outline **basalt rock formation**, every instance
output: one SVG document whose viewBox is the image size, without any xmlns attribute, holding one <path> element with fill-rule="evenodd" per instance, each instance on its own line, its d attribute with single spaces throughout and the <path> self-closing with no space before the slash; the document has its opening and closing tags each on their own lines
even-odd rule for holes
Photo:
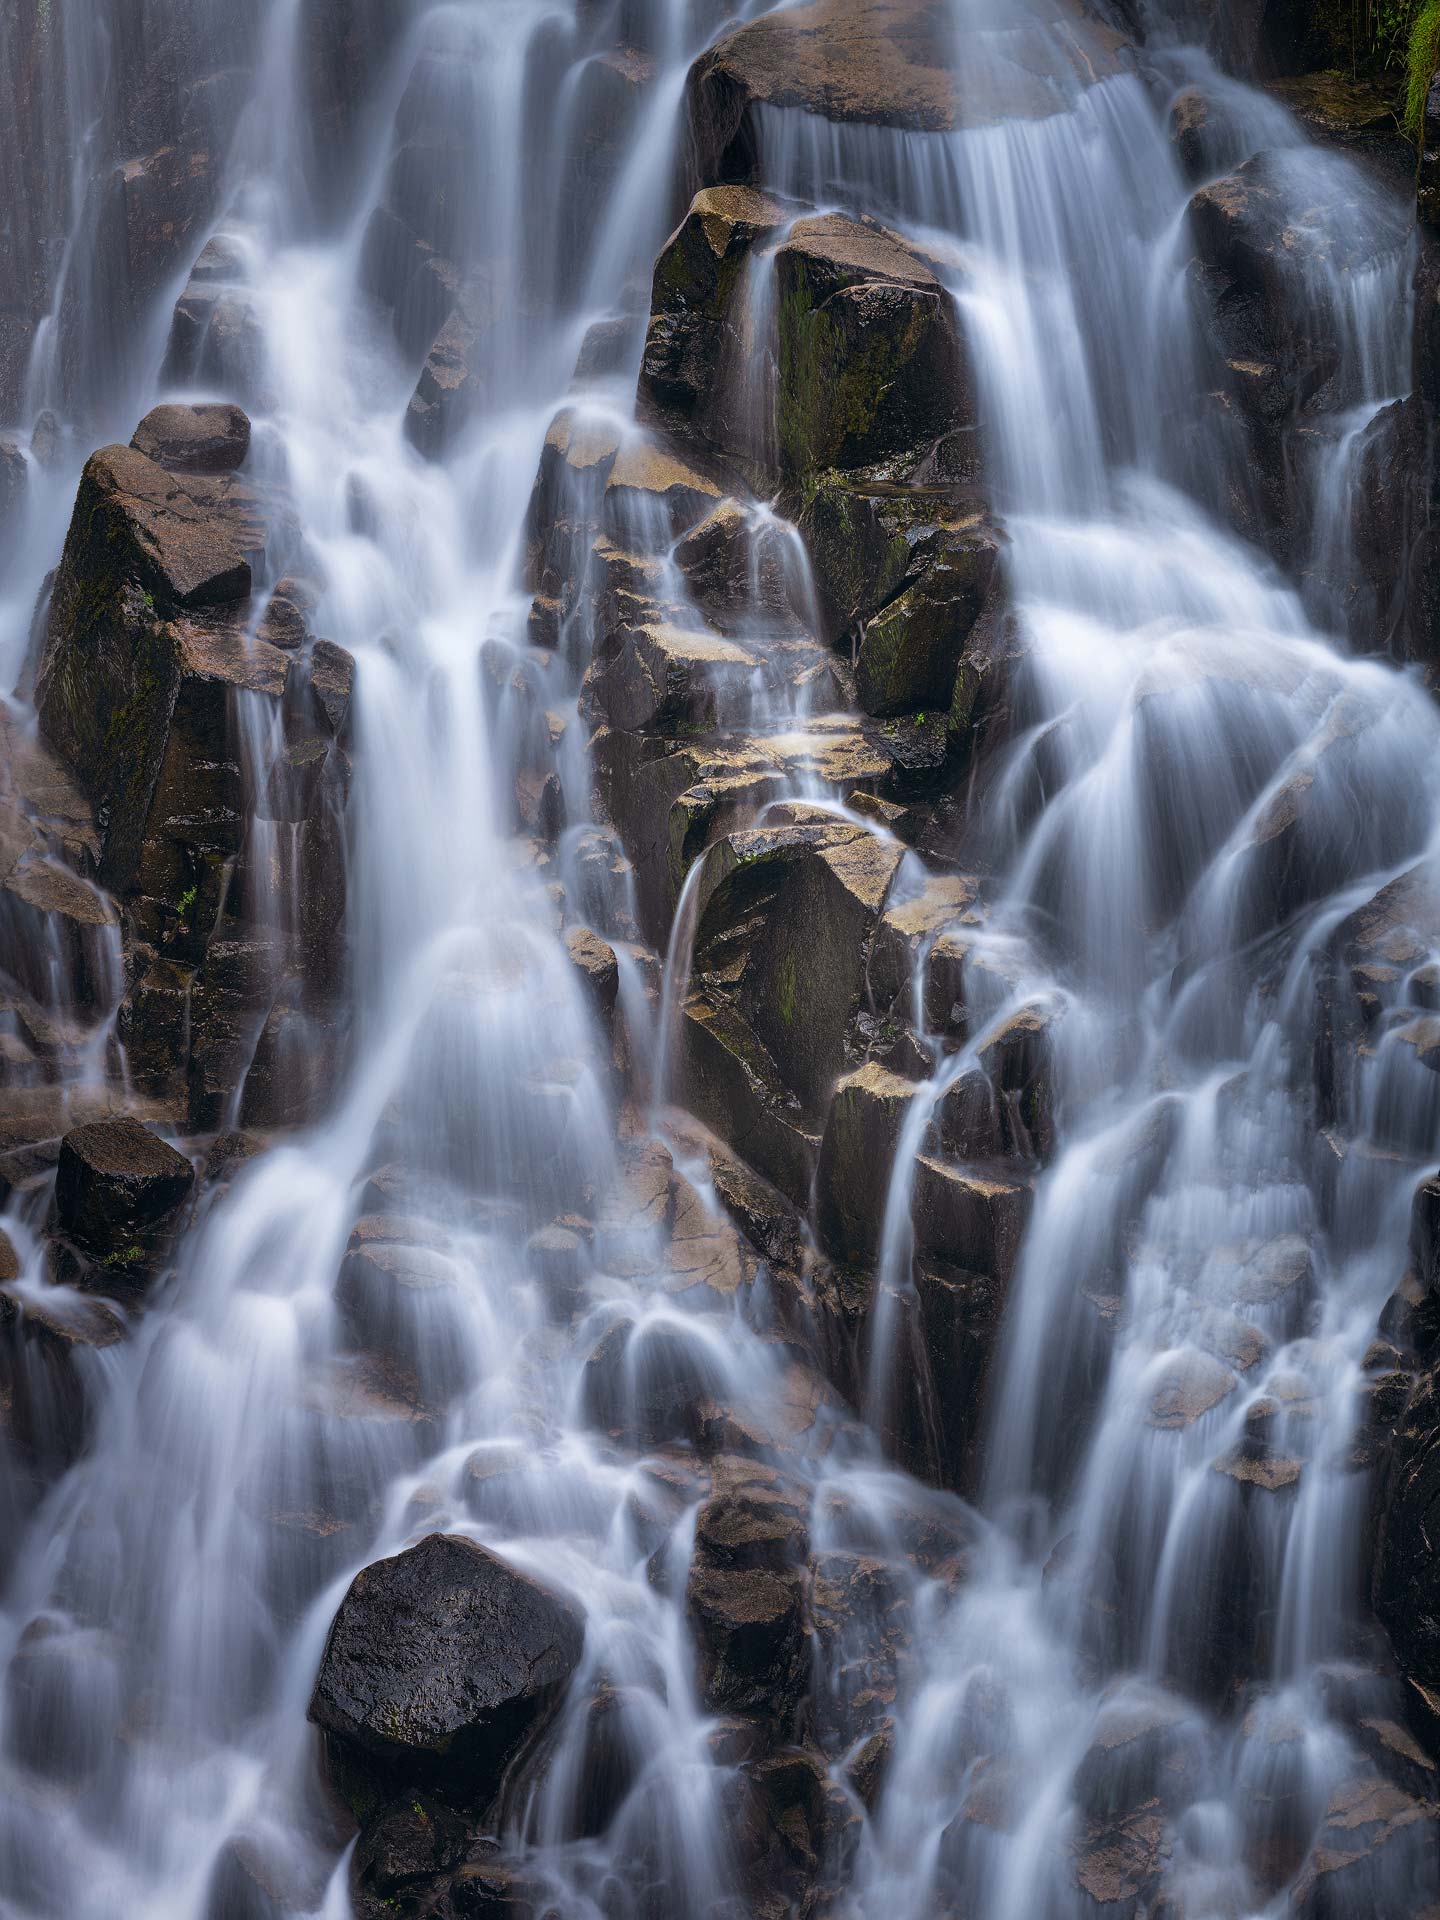
<svg viewBox="0 0 1440 1920">
<path fill-rule="evenodd" d="M 932 0 L 811 0 L 727 23 L 579 0 L 573 15 L 306 0 L 257 37 L 215 8 L 106 0 L 114 64 L 78 72 L 75 9 L 22 6 L 0 29 L 0 78 L 19 102 L 0 275 L 0 567 L 27 603 L 0 631 L 16 694 L 0 712 L 0 1587 L 5 1767 L 23 1817 L 0 1810 L 0 1875 L 26 1915 L 98 1916 L 94 1885 L 208 1920 L 315 1914 L 647 1918 L 1259 1913 L 1424 1920 L 1440 1901 L 1440 1521 L 1440 902 L 1434 846 L 1440 81 L 1422 129 L 1417 222 L 1369 151 L 1323 149 L 1234 76 L 1297 65 L 1311 45 L 1291 9 L 1022 4 L 955 17 Z M 64 1785 L 67 1824 L 42 1863 L 26 1829 Z"/>
</svg>

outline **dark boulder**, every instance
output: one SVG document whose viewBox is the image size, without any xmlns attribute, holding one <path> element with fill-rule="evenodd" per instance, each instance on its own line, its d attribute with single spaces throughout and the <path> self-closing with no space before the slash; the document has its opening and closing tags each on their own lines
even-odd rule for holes
<svg viewBox="0 0 1440 1920">
<path fill-rule="evenodd" d="M 725 35 L 692 67 L 686 87 L 687 151 L 697 184 L 759 178 L 763 173 L 764 111 L 787 108 L 833 122 L 941 132 L 1018 116 L 1042 116 L 1056 110 L 1057 95 L 1115 72 L 1119 38 L 1092 18 L 1083 20 L 1078 7 L 1040 1 L 993 33 L 981 17 L 965 36 L 963 58 L 954 58 L 954 18 L 937 0 L 809 0 L 809 4 L 780 8 Z"/>
<path fill-rule="evenodd" d="M 773 1470 L 729 1456 L 719 1456 L 714 1464 L 714 1490 L 697 1515 L 694 1551 L 686 1588 L 686 1607 L 700 1669 L 702 1698 L 710 1711 L 763 1719 L 772 1734 L 784 1735 L 794 1717 L 808 1674 L 802 1570 L 810 1547 L 805 1497 Z"/>
<path fill-rule="evenodd" d="M 834 214 L 796 221 L 775 256 L 779 318 L 776 434 L 781 465 L 790 474 L 900 462 L 911 466 L 946 434 L 973 425 L 975 400 L 954 303 L 934 268 L 915 247 L 883 229 Z"/>
<path fill-rule="evenodd" d="M 817 1178 L 818 1224 L 823 1245 L 837 1260 L 870 1263 L 879 1248 L 898 1140 L 917 1088 L 916 1083 L 872 1060 L 839 1080 L 829 1105 L 822 1142 Z"/>
<path fill-rule="evenodd" d="M 193 1187 L 195 1176 L 191 1163 L 139 1121 L 128 1115 L 75 1127 L 63 1139 L 57 1173 L 55 1207 L 58 1227 L 81 1251 L 101 1261 L 136 1266 L 162 1247 Z"/>
<path fill-rule="evenodd" d="M 489 1803 L 511 1762 L 555 1707 L 582 1655 L 584 1621 L 574 1607 L 469 1539 L 433 1533 L 414 1547 L 362 1570 L 352 1583 L 331 1626 L 308 1715 L 325 1732 L 332 1773 L 352 1800 L 363 1806 L 376 1787 L 427 1784 L 472 1803 Z"/>
<path fill-rule="evenodd" d="M 112 446 L 93 455 L 84 469 L 55 595 L 52 620 L 64 617 L 63 598 L 79 574 L 93 591 L 103 584 L 131 579 L 163 609 L 193 609 L 232 603 L 248 596 L 251 584 L 250 564 L 226 525 L 200 505 L 158 463 L 132 448 Z"/>
<path fill-rule="evenodd" d="M 653 276 L 650 316 L 639 377 L 639 403 L 644 416 L 677 432 L 687 432 L 720 449 L 743 449 L 747 433 L 740 379 L 747 353 L 753 351 L 742 294 L 746 265 L 755 246 L 774 237 L 799 210 L 747 187 L 704 187 L 658 257 Z"/>
<path fill-rule="evenodd" d="M 171 472 L 224 473 L 240 468 L 249 453 L 251 433 L 250 421 L 242 409 L 229 403 L 167 404 L 153 408 L 138 425 L 130 447 Z"/>
</svg>

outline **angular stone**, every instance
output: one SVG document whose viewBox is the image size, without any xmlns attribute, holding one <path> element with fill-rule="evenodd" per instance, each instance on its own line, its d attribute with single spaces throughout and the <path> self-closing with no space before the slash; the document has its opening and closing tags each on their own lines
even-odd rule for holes
<svg viewBox="0 0 1440 1920">
<path fill-rule="evenodd" d="M 810 0 L 743 25 L 719 40 L 691 69 L 686 88 L 687 141 L 693 168 L 703 181 L 752 178 L 764 151 L 762 109 L 791 109 L 827 121 L 937 132 L 1056 110 L 1057 98 L 1117 70 L 1118 36 L 1087 21 L 1078 33 L 1079 9 L 1038 4 L 1024 8 L 990 32 L 981 15 L 956 58 L 954 16 L 934 0 Z"/>
<path fill-rule="evenodd" d="M 816 1184 L 818 1225 L 823 1245 L 836 1259 L 864 1263 L 873 1260 L 879 1247 L 898 1140 L 917 1090 L 916 1083 L 891 1072 L 876 1062 L 870 1062 L 838 1080 L 831 1100 L 823 1134 Z"/>
<path fill-rule="evenodd" d="M 797 221 L 775 258 L 780 313 L 777 430 L 782 465 L 794 475 L 835 467 L 854 468 L 923 455 L 943 435 L 973 423 L 974 405 L 954 304 L 929 263 L 899 237 L 836 214 Z"/>
<path fill-rule="evenodd" d="M 922 1153 L 916 1163 L 912 1209 L 918 1246 L 953 1264 L 996 1279 L 1007 1279 L 1012 1272 L 1033 1195 L 1028 1183 L 1005 1174 L 962 1169 Z"/>
<path fill-rule="evenodd" d="M 152 409 L 139 424 L 130 444 L 132 448 L 169 472 L 225 473 L 240 468 L 248 455 L 251 436 L 250 420 L 240 407 L 231 404 L 209 403 L 205 404 L 165 404 Z"/>
<path fill-rule="evenodd" d="M 847 1026 L 861 1003 L 871 939 L 902 852 L 898 846 L 847 824 L 748 829 L 716 844 L 706 856 L 696 889 L 697 916 L 693 970 L 698 977 L 721 969 L 729 977 L 738 1009 L 809 1114 L 821 1113 L 844 1063 Z"/>
<path fill-rule="evenodd" d="M 567 928 L 564 938 L 568 955 L 583 984 L 603 1019 L 608 1022 L 614 1013 L 618 991 L 618 964 L 614 950 L 588 927 Z"/>
<path fill-rule="evenodd" d="M 327 1737 L 327 1750 L 368 1783 L 432 1784 L 484 1804 L 497 1788 L 505 1768 L 554 1708 L 580 1659 L 585 1632 L 577 1609 L 468 1538 L 432 1534 L 410 1550 L 361 1570 L 352 1583 L 331 1626 L 308 1712 Z"/>
<path fill-rule="evenodd" d="M 1147 1425 L 1164 1430 L 1188 1427 L 1209 1412 L 1235 1390 L 1238 1384 L 1233 1372 L 1209 1355 L 1191 1350 L 1178 1355 L 1166 1367 L 1160 1383 L 1153 1392 Z"/>
<path fill-rule="evenodd" d="M 75 1127 L 63 1138 L 57 1175 L 55 1205 L 59 1228 L 83 1251 L 102 1261 L 113 1260 L 127 1266 L 137 1264 L 157 1251 L 191 1192 L 196 1175 L 190 1162 L 133 1117 L 124 1116 Z"/>
<path fill-rule="evenodd" d="M 686 1587 L 686 1611 L 698 1650 L 701 1698 L 711 1712 L 761 1715 L 783 1723 L 794 1710 L 803 1690 L 807 1668 L 800 1576 L 797 1571 L 754 1567 L 733 1568 L 711 1564 L 706 1556 L 696 1556 Z"/>
<path fill-rule="evenodd" d="M 249 596 L 251 567 L 229 534 L 156 462 L 130 447 L 110 446 L 92 455 L 83 472 L 61 571 L 55 590 L 61 621 L 65 619 L 64 599 L 67 594 L 97 593 L 122 580 L 133 581 L 163 609 L 189 609 L 231 603 Z"/>
<path fill-rule="evenodd" d="M 675 454 L 655 444 L 634 440 L 622 445 L 609 468 L 605 485 L 603 511 L 605 528 L 622 544 L 643 552 L 666 551 L 674 537 L 692 527 L 723 496 L 720 486 Z"/>
<path fill-rule="evenodd" d="M 936 540 L 915 577 L 865 624 L 856 663 L 856 697 L 863 710 L 878 716 L 930 708 L 945 712 L 951 707 L 959 664 L 968 638 L 983 607 L 995 573 L 997 550 L 994 534 L 982 522 L 973 529 Z"/>
<path fill-rule="evenodd" d="M 28 1461 L 51 1470 L 67 1466 L 83 1451 L 90 1438 L 99 1404 L 96 1356 L 126 1338 L 126 1322 L 105 1302 L 57 1291 L 53 1299 L 32 1291 L 24 1300 L 0 1288 L 0 1401 L 5 1407 L 4 1431 Z"/>
<path fill-rule="evenodd" d="M 752 344 L 747 340 L 747 316 L 740 298 L 746 264 L 754 247 L 776 233 L 798 210 L 769 196 L 741 186 L 704 187 L 695 197 L 687 213 L 657 259 L 652 286 L 650 317 L 640 370 L 638 400 L 643 417 L 723 451 L 742 451 L 747 432 L 739 377 Z"/>
<path fill-rule="evenodd" d="M 468 425 L 484 393 L 479 368 L 483 319 L 480 301 L 472 294 L 451 313 L 435 337 L 406 412 L 405 431 L 410 443 L 429 459 L 439 459 Z"/>
</svg>

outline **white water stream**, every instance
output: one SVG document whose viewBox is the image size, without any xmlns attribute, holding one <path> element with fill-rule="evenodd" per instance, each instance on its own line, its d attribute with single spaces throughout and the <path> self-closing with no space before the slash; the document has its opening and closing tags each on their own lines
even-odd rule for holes
<svg viewBox="0 0 1440 1920">
<path fill-rule="evenodd" d="M 588 1635 L 553 1767 L 514 1840 L 564 1920 L 741 1914 L 722 1767 L 697 1704 L 679 1583 L 652 1577 L 657 1554 L 683 1567 L 692 1513 L 645 1463 L 660 1431 L 621 1451 L 594 1431 L 584 1367 L 611 1326 L 630 1326 L 624 1386 L 641 1408 L 659 1372 L 703 1386 L 762 1430 L 784 1423 L 778 1351 L 737 1307 L 688 1308 L 632 1227 L 580 1248 L 575 1326 L 553 1324 L 535 1232 L 585 1202 L 604 1221 L 622 1160 L 589 1005 L 558 937 L 552 881 L 621 949 L 624 1006 L 665 1076 L 666 1030 L 625 953 L 633 905 L 592 824 L 578 695 L 591 630 L 583 603 L 535 674 L 569 744 L 555 755 L 568 823 L 547 866 L 526 860 L 508 818 L 522 722 L 487 699 L 482 648 L 525 649 L 524 516 L 543 441 L 590 320 L 637 316 L 672 211 L 667 195 L 685 69 L 713 31 L 678 0 L 653 0 L 629 26 L 653 67 L 597 205 L 575 209 L 584 67 L 607 44 L 604 18 L 564 0 L 460 0 L 416 11 L 376 102 L 377 141 L 337 223 L 317 223 L 291 0 L 271 0 L 232 153 L 222 219 L 264 347 L 251 394 L 258 454 L 286 479 L 321 600 L 315 624 L 356 655 L 348 1060 L 328 1117 L 249 1164 L 195 1225 L 168 1292 L 105 1359 L 93 1444 L 27 1520 L 0 1615 L 0 1911 L 16 1920 L 256 1920 L 271 1913 L 345 1915 L 347 1863 L 304 1714 L 328 1625 L 355 1569 L 436 1529 L 471 1533 L 580 1603 Z M 975 954 L 999 994 L 958 1052 L 930 1033 L 936 1075 L 917 1092 L 885 1220 L 879 1282 L 886 1298 L 911 1287 L 910 1168 L 940 1101 L 1016 1007 L 1046 1007 L 1056 1119 L 994 1366 L 979 1511 L 911 1482 L 854 1423 L 806 1460 L 814 1553 L 865 1552 L 885 1567 L 882 1599 L 851 1628 L 879 1646 L 897 1609 L 912 1623 L 895 1682 L 891 1768 L 856 1844 L 844 1910 L 868 1920 L 1079 1920 L 1099 1910 L 1072 1871 L 1086 1818 L 1161 1801 L 1174 1830 L 1165 1913 L 1277 1919 L 1333 1789 L 1356 1771 L 1355 1719 L 1394 1713 L 1355 1607 L 1365 1488 L 1350 1459 L 1363 1357 L 1403 1262 L 1410 1190 L 1436 1144 L 1429 1071 L 1385 1037 L 1349 1067 L 1338 1177 L 1315 1125 L 1315 964 L 1343 915 L 1428 851 L 1440 827 L 1440 719 L 1419 685 L 1314 630 L 1295 586 L 1220 523 L 1236 448 L 1208 405 L 1212 371 L 1184 284 L 1186 185 L 1166 136 L 1164 92 L 1124 73 L 1033 119 L 943 138 L 768 118 L 764 184 L 950 242 L 1026 655 L 1021 727 L 968 829 L 963 859 L 984 878 Z M 456 252 L 487 284 L 478 417 L 436 466 L 403 437 L 414 371 L 357 285 L 367 218 L 385 184 L 392 117 L 419 62 L 465 171 Z M 1373 271 L 1295 290 L 1330 317 L 1348 375 L 1334 405 L 1337 436 L 1404 386 L 1409 258 L 1404 223 L 1378 196 Z M 332 1297 L 351 1229 L 381 1164 L 404 1165 L 442 1271 L 356 1332 Z M 41 575 L 56 562 L 83 444 L 53 477 L 36 468 L 27 539 L 5 586 L 0 661 L 14 684 Z M 583 1817 L 583 1703 L 599 1679 L 619 1690 L 629 1792 L 600 1834 Z M 1234 88 L 1234 158 L 1288 141 L 1312 206 L 1354 207 L 1278 110 Z M 1425 1828 L 1364 1884 L 1353 1918 L 1418 1913 L 1434 1862 Z M 876 1721 L 818 1647 L 811 1687 L 836 1775 Z M 101 395 L 105 420 L 135 418 L 155 394 L 167 301 L 134 348 L 146 371 Z M 589 419 L 628 435 L 639 328 L 621 371 L 582 388 Z M 366 1345 L 403 1362 L 431 1413 L 406 1419 L 366 1373 Z M 1316 539 L 1343 537 L 1345 478 L 1331 464 L 1314 483 Z M 888 1309 L 871 1335 L 872 1411 L 894 1384 Z M 965 1571 L 907 1548 L 924 1523 L 965 1542 Z M 737 721 L 803 730 L 808 700 L 788 692 Z M 1230 1468 L 1255 1445 L 1289 1477 L 1283 1499 Z M 238 1904 L 235 1845 L 261 1864 L 268 1907 Z M 42 327 L 31 397 L 64 405 Z M 1282 872 L 1272 858 L 1275 809 L 1294 808 Z M 1232 1669 L 1256 1682 L 1245 1716 L 1226 1698 Z M 39 1245 L 19 1225 L 28 1288 L 41 1286 Z M 1208 67 L 1194 51 L 1169 55 L 1177 87 Z M 1076 1775 L 1094 1750 L 1116 1758 L 1112 1776 Z"/>
</svg>

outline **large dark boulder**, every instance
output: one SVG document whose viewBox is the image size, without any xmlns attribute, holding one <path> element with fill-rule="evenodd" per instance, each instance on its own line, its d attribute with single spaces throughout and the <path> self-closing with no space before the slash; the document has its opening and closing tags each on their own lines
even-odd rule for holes
<svg viewBox="0 0 1440 1920">
<path fill-rule="evenodd" d="M 755 247 L 774 237 L 799 210 L 748 187 L 724 186 L 702 189 L 658 257 L 653 276 L 650 318 L 639 376 L 639 402 L 643 415 L 674 430 L 690 432 L 715 448 L 743 450 L 752 425 L 745 417 L 743 373 L 759 345 L 749 339 L 744 291 L 746 267 Z"/>
<path fill-rule="evenodd" d="M 100 878 L 121 894 L 139 890 L 172 906 L 187 897 L 212 916 L 219 896 L 220 863 L 238 851 L 245 781 L 232 731 L 232 696 L 239 691 L 278 699 L 286 687 L 288 656 L 266 643 L 247 640 L 239 613 L 251 589 L 250 555 L 264 536 L 252 514 L 252 501 L 232 476 L 194 475 L 186 486 L 133 448 L 110 447 L 93 456 L 85 468 L 52 597 L 36 696 L 42 734 L 86 790 L 101 830 Z"/>
<path fill-rule="evenodd" d="M 809 0 L 809 4 L 777 9 L 721 38 L 691 69 L 686 88 L 687 148 L 696 185 L 763 176 L 764 112 L 787 108 L 833 122 L 936 132 L 1055 111 L 1063 95 L 1115 71 L 1119 38 L 1092 18 L 1087 21 L 1069 0 L 1034 0 L 993 32 L 980 18 L 966 34 L 963 57 L 955 59 L 955 17 L 939 0 Z"/>
<path fill-rule="evenodd" d="M 75 1127 L 63 1139 L 57 1172 L 55 1207 L 58 1226 L 82 1251 L 102 1261 L 136 1264 L 163 1243 L 193 1187 L 195 1175 L 190 1162 L 135 1118 L 127 1115 Z"/>
<path fill-rule="evenodd" d="M 56 593 L 56 613 L 67 589 L 75 590 L 79 573 L 93 593 L 123 580 L 135 582 L 161 609 L 192 609 L 232 603 L 248 596 L 251 584 L 250 563 L 230 531 L 161 466 L 136 449 L 113 446 L 93 454 L 83 473 Z"/>
<path fill-rule="evenodd" d="M 173 403 L 157 406 L 139 423 L 130 446 L 170 472 L 224 473 L 240 468 L 249 453 L 251 422 L 240 407 L 226 403 L 185 404 Z"/>
<path fill-rule="evenodd" d="M 769 1470 L 722 1458 L 716 1462 L 716 1489 L 697 1514 L 694 1553 L 686 1587 L 686 1613 L 695 1642 L 703 1700 L 710 1711 L 756 1717 L 782 1733 L 794 1717 L 808 1673 L 802 1568 L 809 1546 L 803 1499 Z"/>
<path fill-rule="evenodd" d="M 898 236 L 839 214 L 797 221 L 775 256 L 779 318 L 776 434 L 781 465 L 790 474 L 914 461 L 944 435 L 973 424 L 975 400 L 953 302 L 930 261 Z"/>
<path fill-rule="evenodd" d="M 581 1657 L 585 1627 L 576 1609 L 484 1548 L 462 1537 L 433 1534 L 405 1552 L 361 1570 L 349 1588 L 329 1632 L 308 1714 L 326 1735 L 333 1773 L 349 1796 L 363 1805 L 383 1783 L 429 1785 L 472 1804 L 489 1803 L 511 1761 L 555 1707 Z"/>
</svg>

